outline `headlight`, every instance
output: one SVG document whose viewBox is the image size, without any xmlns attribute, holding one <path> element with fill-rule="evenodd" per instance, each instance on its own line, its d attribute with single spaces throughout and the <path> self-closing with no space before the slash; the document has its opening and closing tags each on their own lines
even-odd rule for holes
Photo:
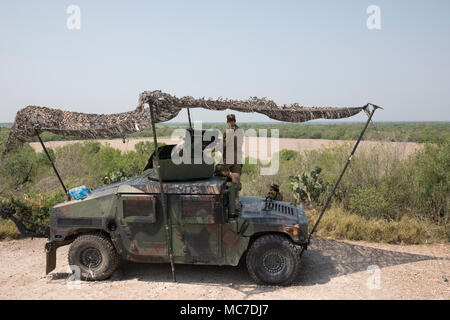
<svg viewBox="0 0 450 320">
<path fill-rule="evenodd" d="M 299 228 L 295 227 L 286 227 L 285 229 L 287 233 L 291 235 L 294 239 L 298 239 L 300 234 Z"/>
</svg>

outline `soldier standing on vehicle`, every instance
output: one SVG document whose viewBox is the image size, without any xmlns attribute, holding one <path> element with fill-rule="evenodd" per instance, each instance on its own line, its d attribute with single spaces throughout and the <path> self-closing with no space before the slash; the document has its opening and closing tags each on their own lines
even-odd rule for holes
<svg viewBox="0 0 450 320">
<path fill-rule="evenodd" d="M 273 184 L 270 186 L 270 190 L 266 196 L 266 198 L 269 198 L 276 201 L 283 201 L 283 196 L 279 189 L 279 185 L 277 184 Z"/>
<path fill-rule="evenodd" d="M 236 123 L 236 119 L 234 114 L 227 114 L 227 129 L 223 136 L 223 164 L 216 165 L 216 174 L 230 178 L 232 182 L 236 183 L 238 192 L 242 187 L 240 181 L 240 177 L 242 170 L 243 166 L 241 156 L 242 158 L 242 139 L 238 139 L 238 135 L 236 132 L 239 128 Z M 231 154 L 229 148 L 233 148 Z M 227 154 L 227 147 L 229 151 Z"/>
</svg>

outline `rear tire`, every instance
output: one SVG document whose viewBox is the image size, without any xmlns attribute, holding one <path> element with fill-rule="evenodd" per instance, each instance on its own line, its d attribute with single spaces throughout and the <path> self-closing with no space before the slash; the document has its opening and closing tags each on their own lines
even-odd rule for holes
<svg viewBox="0 0 450 320">
<path fill-rule="evenodd" d="M 82 280 L 95 281 L 107 279 L 117 268 L 119 261 L 119 257 L 114 247 L 108 237 L 100 233 L 82 235 L 75 239 L 70 246 L 68 257 L 69 265 L 75 265 L 80 268 L 81 278 Z"/>
<path fill-rule="evenodd" d="M 249 274 L 254 281 L 259 284 L 270 285 L 280 285 L 285 286 L 290 284 L 297 278 L 300 268 L 300 248 L 286 237 L 276 234 L 269 234 L 260 237 L 253 243 L 248 251 L 246 258 L 247 267 Z"/>
</svg>

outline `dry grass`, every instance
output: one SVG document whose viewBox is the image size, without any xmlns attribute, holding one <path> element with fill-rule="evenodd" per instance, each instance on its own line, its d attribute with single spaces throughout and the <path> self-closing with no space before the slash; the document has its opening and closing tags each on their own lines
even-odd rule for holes
<svg viewBox="0 0 450 320">
<path fill-rule="evenodd" d="M 0 239 L 9 239 L 16 238 L 18 234 L 18 231 L 15 225 L 12 221 L 8 220 L 0 220 Z"/>
<path fill-rule="evenodd" d="M 396 244 L 419 244 L 435 242 L 444 242 L 448 241 L 446 231 L 450 226 L 438 226 L 427 221 L 418 221 L 408 216 L 404 216 L 398 221 L 387 221 L 383 219 L 371 218 L 367 218 L 354 214 L 352 214 L 340 208 L 334 207 L 329 210 L 325 213 L 317 230 L 317 235 L 334 239 L 361 240 L 371 242 L 376 242 Z M 306 210 L 310 228 L 311 230 L 320 213 L 314 209 Z"/>
</svg>

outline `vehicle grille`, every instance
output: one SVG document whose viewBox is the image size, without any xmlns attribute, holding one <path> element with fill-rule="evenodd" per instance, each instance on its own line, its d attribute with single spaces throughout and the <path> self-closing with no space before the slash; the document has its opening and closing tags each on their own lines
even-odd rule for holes
<svg viewBox="0 0 450 320">
<path fill-rule="evenodd" d="M 282 203 L 276 202 L 267 202 L 267 208 L 270 210 L 289 215 L 294 216 L 296 213 L 296 208 L 292 205 L 287 205 Z"/>
</svg>

